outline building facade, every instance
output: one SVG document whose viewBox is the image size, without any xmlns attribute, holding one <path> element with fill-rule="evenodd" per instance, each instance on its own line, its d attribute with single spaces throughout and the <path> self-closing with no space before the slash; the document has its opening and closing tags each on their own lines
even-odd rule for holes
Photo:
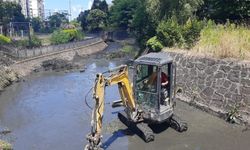
<svg viewBox="0 0 250 150">
<path fill-rule="evenodd" d="M 35 17 L 40 17 L 38 18 L 44 19 L 45 15 L 44 8 L 44 0 L 29 0 L 30 13 L 30 17 L 32 18 Z"/>
<path fill-rule="evenodd" d="M 5 0 L 3 1 L 15 2 L 19 4 L 22 8 L 22 13 L 23 13 L 25 17 L 29 17 L 31 18 L 36 17 L 40 17 L 38 18 L 44 19 L 45 15 L 44 8 L 44 0 Z"/>
</svg>

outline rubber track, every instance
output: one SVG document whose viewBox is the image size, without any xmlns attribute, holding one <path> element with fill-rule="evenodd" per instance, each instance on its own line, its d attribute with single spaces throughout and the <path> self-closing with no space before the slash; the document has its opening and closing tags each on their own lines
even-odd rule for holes
<svg viewBox="0 0 250 150">
<path fill-rule="evenodd" d="M 153 141 L 154 141 L 154 134 L 150 127 L 149 128 L 148 124 L 142 122 L 140 123 L 135 123 L 131 121 L 130 122 L 126 116 L 128 116 L 123 112 L 119 112 L 118 115 L 118 117 L 122 123 L 124 123 L 128 128 L 134 132 L 140 137 L 147 143 Z"/>
<path fill-rule="evenodd" d="M 175 129 L 176 131 L 181 132 L 187 131 L 188 127 L 187 123 L 180 119 L 178 116 L 174 115 L 171 117 L 170 124 L 171 128 Z"/>
</svg>

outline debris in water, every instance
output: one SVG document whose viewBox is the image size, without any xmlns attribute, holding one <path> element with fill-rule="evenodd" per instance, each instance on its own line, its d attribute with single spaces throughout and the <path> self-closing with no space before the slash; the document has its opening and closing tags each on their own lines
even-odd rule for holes
<svg viewBox="0 0 250 150">
<path fill-rule="evenodd" d="M 10 146 L 12 145 L 4 141 L 0 140 L 0 150 L 13 150 L 12 146 Z"/>
<path fill-rule="evenodd" d="M 6 135 L 12 132 L 10 130 L 6 128 L 7 129 L 0 129 L 0 135 Z"/>
</svg>

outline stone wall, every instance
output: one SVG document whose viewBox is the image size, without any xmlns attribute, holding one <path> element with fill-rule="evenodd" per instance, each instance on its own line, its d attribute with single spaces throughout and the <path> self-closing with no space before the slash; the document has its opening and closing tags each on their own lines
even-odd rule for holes
<svg viewBox="0 0 250 150">
<path fill-rule="evenodd" d="M 177 65 L 177 86 L 181 88 L 182 94 L 182 100 L 195 103 L 195 104 L 211 110 L 215 112 L 219 112 L 224 114 L 230 112 L 236 107 L 240 114 L 242 120 L 250 122 L 250 63 L 248 62 L 239 61 L 235 60 L 217 59 L 202 57 L 188 55 L 181 53 L 172 52 L 168 52 L 174 59 Z"/>
</svg>

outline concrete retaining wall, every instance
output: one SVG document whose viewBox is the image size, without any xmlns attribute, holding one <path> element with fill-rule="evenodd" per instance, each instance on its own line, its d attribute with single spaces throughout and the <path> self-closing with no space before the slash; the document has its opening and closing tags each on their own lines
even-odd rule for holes
<svg viewBox="0 0 250 150">
<path fill-rule="evenodd" d="M 82 41 L 67 43 L 66 44 L 54 45 L 42 47 L 32 49 L 16 50 L 16 57 L 22 59 L 30 58 L 51 53 L 62 51 L 64 51 L 68 49 L 72 49 L 81 48 L 83 46 L 89 45 L 95 43 L 99 41 L 102 41 L 102 39 L 98 38 L 93 38 L 91 39 L 90 39 Z"/>
<path fill-rule="evenodd" d="M 168 52 L 174 59 L 177 64 L 177 85 L 182 88 L 182 96 L 186 97 L 185 99 L 190 102 L 191 101 L 197 104 L 208 108 L 214 111 L 223 113 L 232 111 L 237 104 L 239 106 L 238 110 L 244 121 L 250 122 L 250 63 L 233 60 L 225 60 L 215 59 L 202 57 L 198 57 L 172 52 Z"/>
</svg>

